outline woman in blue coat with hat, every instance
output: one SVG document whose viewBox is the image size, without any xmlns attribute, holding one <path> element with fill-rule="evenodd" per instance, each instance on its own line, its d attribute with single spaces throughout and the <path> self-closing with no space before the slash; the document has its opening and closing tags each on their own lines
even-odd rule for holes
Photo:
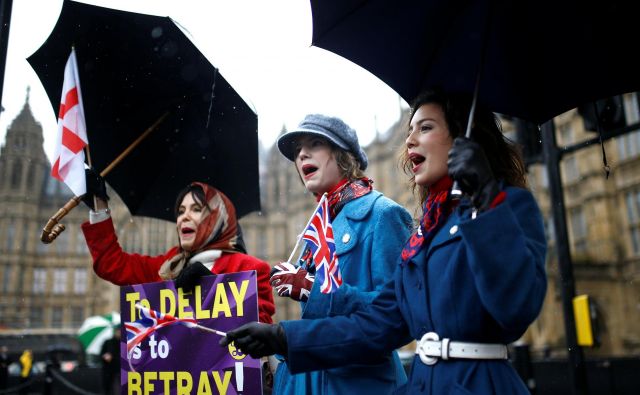
<svg viewBox="0 0 640 395">
<path fill-rule="evenodd" d="M 314 282 L 315 268 L 308 247 L 303 252 L 298 266 L 285 261 L 275 266 L 271 278 L 271 283 L 279 296 L 301 301 L 302 319 L 314 319 L 348 314 L 369 303 L 393 274 L 395 268 L 394 260 L 409 237 L 412 220 L 408 212 L 402 207 L 373 189 L 372 181 L 363 174 L 368 164 L 367 156 L 361 148 L 355 131 L 339 118 L 318 114 L 310 114 L 293 130 L 280 136 L 277 144 L 281 153 L 294 164 L 304 186 L 319 200 L 326 192 L 328 202 L 342 285 L 329 294 L 320 292 L 321 284 Z M 406 375 L 396 352 L 390 350 L 379 363 L 365 366 L 354 364 L 306 373 L 291 374 L 285 361 L 279 364 L 274 380 L 273 393 L 278 395 L 291 394 L 307 395 L 368 393 L 389 394 L 406 382 Z"/>
<path fill-rule="evenodd" d="M 349 315 L 311 321 L 284 321 L 277 325 L 251 323 L 227 334 L 220 343 L 235 341 L 237 347 L 253 356 L 278 352 L 285 355 L 291 371 L 296 372 L 339 366 L 344 363 L 375 363 L 385 352 L 415 339 L 418 343 L 405 393 L 417 394 L 529 394 L 528 390 L 508 361 L 506 345 L 520 338 L 540 312 L 546 291 L 545 257 L 546 245 L 541 214 L 532 194 L 526 189 L 524 166 L 516 149 L 502 135 L 498 121 L 491 112 L 478 108 L 474 119 L 472 141 L 462 137 L 470 104 L 468 97 L 448 95 L 440 91 L 429 91 L 416 99 L 407 133 L 404 163 L 415 183 L 423 208 L 420 225 L 400 255 L 394 277 L 368 306 Z M 468 197 L 461 200 L 453 199 L 450 190 L 453 180 L 457 181 Z"/>
</svg>

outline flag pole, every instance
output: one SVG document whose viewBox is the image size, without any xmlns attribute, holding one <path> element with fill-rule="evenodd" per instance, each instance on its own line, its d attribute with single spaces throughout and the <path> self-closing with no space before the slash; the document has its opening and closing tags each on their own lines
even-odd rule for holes
<svg viewBox="0 0 640 395">
<path fill-rule="evenodd" d="M 40 238 L 44 244 L 51 244 L 65 229 L 65 225 L 58 223 L 63 217 L 67 215 L 69 211 L 78 206 L 81 200 L 80 196 L 74 196 L 49 219 L 42 231 Z M 100 173 L 100 177 L 104 177 L 150 134 L 171 112 L 167 111 L 160 117 L 148 128 L 115 159 Z M 87 157 L 89 165 L 91 166 L 91 162 L 88 153 L 88 144 L 87 147 Z M 94 198 L 94 204 L 97 204 Z"/>
<path fill-rule="evenodd" d="M 327 199 L 327 193 L 325 192 L 322 196 L 307 223 L 304 227 L 302 233 L 301 233 L 297 236 L 297 240 L 295 245 L 288 259 L 287 258 L 287 263 L 291 263 L 291 259 L 292 259 L 294 254 L 298 248 L 301 241 L 304 233 L 313 219 L 314 216 L 320 206 L 323 202 L 323 201 Z"/>
<path fill-rule="evenodd" d="M 195 323 L 191 323 L 194 327 L 203 331 L 204 331 L 217 334 L 223 337 L 227 335 L 226 333 L 218 330 L 203 326 L 199 324 Z M 140 304 L 141 303 L 136 303 L 134 306 L 139 310 L 141 310 L 145 307 Z"/>
</svg>

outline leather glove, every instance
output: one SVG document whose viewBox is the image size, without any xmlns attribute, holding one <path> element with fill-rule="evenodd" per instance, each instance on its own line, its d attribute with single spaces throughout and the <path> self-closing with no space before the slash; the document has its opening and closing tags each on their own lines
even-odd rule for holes
<svg viewBox="0 0 640 395">
<path fill-rule="evenodd" d="M 459 183 L 461 190 L 465 193 L 471 196 L 472 203 L 478 211 L 483 211 L 489 208 L 491 204 L 500 191 L 498 183 L 494 176 L 487 158 L 481 146 L 477 143 L 467 138 L 461 137 L 457 137 L 454 141 L 448 156 L 448 171 L 451 178 Z"/>
<path fill-rule="evenodd" d="M 283 328 L 278 324 L 267 324 L 255 322 L 251 322 L 227 333 L 227 335 L 220 340 L 219 345 L 226 348 L 233 341 L 236 348 L 240 350 L 242 353 L 247 354 L 256 359 L 265 356 L 276 354 L 287 355 L 287 343 L 286 334 Z"/>
<path fill-rule="evenodd" d="M 200 262 L 194 262 L 183 268 L 174 281 L 176 288 L 182 288 L 184 292 L 191 292 L 198 283 L 200 278 L 204 276 L 212 275 L 212 272 L 205 266 Z"/>
<path fill-rule="evenodd" d="M 289 297 L 297 301 L 307 301 L 314 281 L 314 276 L 310 274 L 306 270 L 287 262 L 281 262 L 273 267 L 270 274 L 270 283 L 276 290 L 279 296 L 284 297 Z"/>
<path fill-rule="evenodd" d="M 85 171 L 85 175 L 87 192 L 83 195 L 81 199 L 87 206 L 93 210 L 95 210 L 94 205 L 94 196 L 106 201 L 110 200 L 106 192 L 106 187 L 105 183 L 104 178 L 99 175 L 93 168 L 86 168 Z"/>
</svg>

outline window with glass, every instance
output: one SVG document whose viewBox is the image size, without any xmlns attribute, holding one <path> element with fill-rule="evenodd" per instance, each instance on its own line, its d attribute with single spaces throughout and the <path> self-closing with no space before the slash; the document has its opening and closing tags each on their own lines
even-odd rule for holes
<svg viewBox="0 0 640 395">
<path fill-rule="evenodd" d="M 29 323 L 32 329 L 33 328 L 42 328 L 44 325 L 44 311 L 42 307 L 38 306 L 31 306 L 29 310 Z"/>
<path fill-rule="evenodd" d="M 14 188 L 18 188 L 20 187 L 20 183 L 22 176 L 22 163 L 20 160 L 16 160 L 13 165 L 13 172 L 11 180 L 12 180 L 11 185 Z"/>
<path fill-rule="evenodd" d="M 56 306 L 51 309 L 51 326 L 54 328 L 61 328 L 63 325 L 63 319 L 64 311 L 63 307 Z"/>
<path fill-rule="evenodd" d="M 587 225 L 583 209 L 580 206 L 571 210 L 570 211 L 570 216 L 571 226 L 573 234 L 573 242 L 576 253 L 585 253 L 587 249 L 587 234 L 588 232 Z"/>
<path fill-rule="evenodd" d="M 74 269 L 74 294 L 79 295 L 85 294 L 87 290 L 88 275 L 88 271 L 84 268 Z"/>
<path fill-rule="evenodd" d="M 34 294 L 44 294 L 46 289 L 47 274 L 46 269 L 42 268 L 35 268 L 33 274 L 33 287 L 32 289 Z"/>
<path fill-rule="evenodd" d="M 15 240 L 16 234 L 16 222 L 14 218 L 10 218 L 7 225 L 6 234 L 6 250 L 9 251 L 13 251 L 14 247 Z"/>
<path fill-rule="evenodd" d="M 84 235 L 82 231 L 78 229 L 76 233 L 76 243 L 75 247 L 76 253 L 81 254 L 83 254 L 88 253 L 88 249 Z"/>
<path fill-rule="evenodd" d="M 569 145 L 573 143 L 575 139 L 574 134 L 574 130 L 572 124 L 569 122 L 563 124 L 558 127 L 560 135 L 560 143 L 563 145 Z"/>
<path fill-rule="evenodd" d="M 625 200 L 627 213 L 627 217 L 629 222 L 629 235 L 631 239 L 631 245 L 634 256 L 640 254 L 640 190 L 636 189 L 630 191 L 625 194 Z"/>
<path fill-rule="evenodd" d="M 80 327 L 82 324 L 84 320 L 84 307 L 81 307 L 75 306 L 71 308 L 71 317 L 72 325 L 75 327 Z"/>
<path fill-rule="evenodd" d="M 9 293 L 11 290 L 11 286 L 12 282 L 11 281 L 12 271 L 13 267 L 9 265 L 5 265 L 3 270 L 2 289 L 3 293 Z"/>
<path fill-rule="evenodd" d="M 577 181 L 580 177 L 580 173 L 579 171 L 578 164 L 576 156 L 572 155 L 566 158 L 563 162 L 564 176 L 566 182 L 573 182 Z"/>
<path fill-rule="evenodd" d="M 67 289 L 67 269 L 63 268 L 54 268 L 53 285 L 53 290 L 52 288 L 54 294 L 62 294 L 66 293 Z"/>
</svg>

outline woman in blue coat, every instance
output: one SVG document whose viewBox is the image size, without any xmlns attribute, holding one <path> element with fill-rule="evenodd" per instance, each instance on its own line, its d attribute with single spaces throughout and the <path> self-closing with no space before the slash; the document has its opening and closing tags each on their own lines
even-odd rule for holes
<svg viewBox="0 0 640 395">
<path fill-rule="evenodd" d="M 369 304 L 388 280 L 393 277 L 396 258 L 409 238 L 412 221 L 408 211 L 372 188 L 372 182 L 363 174 L 368 162 L 366 155 L 359 145 L 355 131 L 338 118 L 315 114 L 306 116 L 296 129 L 281 136 L 277 143 L 282 154 L 294 163 L 297 171 L 307 190 L 319 199 L 327 192 L 342 285 L 330 294 L 320 293 L 320 284 L 314 282 L 314 265 L 307 250 L 303 251 L 300 265 L 295 266 L 287 262 L 277 264 L 272 272 L 271 283 L 279 296 L 301 301 L 302 319 L 315 319 L 349 314 Z M 286 361 L 279 364 L 274 378 L 273 394 L 327 395 L 363 393 L 390 394 L 406 382 L 406 375 L 396 352 L 390 349 L 376 365 L 351 364 L 307 373 L 291 374 Z"/>
<path fill-rule="evenodd" d="M 462 137 L 469 108 L 469 99 L 430 90 L 419 97 L 412 107 L 412 115 L 406 140 L 405 164 L 410 170 L 424 208 L 420 226 L 402 251 L 394 277 L 366 309 L 356 311 L 351 315 L 311 321 L 285 321 L 278 325 L 250 324 L 228 334 L 220 343 L 232 341 L 244 352 L 257 355 L 279 352 L 285 355 L 292 372 L 298 372 L 338 366 L 344 363 L 375 363 L 384 352 L 416 339 L 418 343 L 406 392 L 412 394 L 529 394 L 527 389 L 507 360 L 506 345 L 521 337 L 540 311 L 546 291 L 545 259 L 546 247 L 541 214 L 532 194 L 525 189 L 524 166 L 516 150 L 502 135 L 498 121 L 491 112 L 481 109 L 476 110 L 471 140 Z M 457 180 L 468 198 L 454 200 L 449 193 L 452 181 Z"/>
</svg>

